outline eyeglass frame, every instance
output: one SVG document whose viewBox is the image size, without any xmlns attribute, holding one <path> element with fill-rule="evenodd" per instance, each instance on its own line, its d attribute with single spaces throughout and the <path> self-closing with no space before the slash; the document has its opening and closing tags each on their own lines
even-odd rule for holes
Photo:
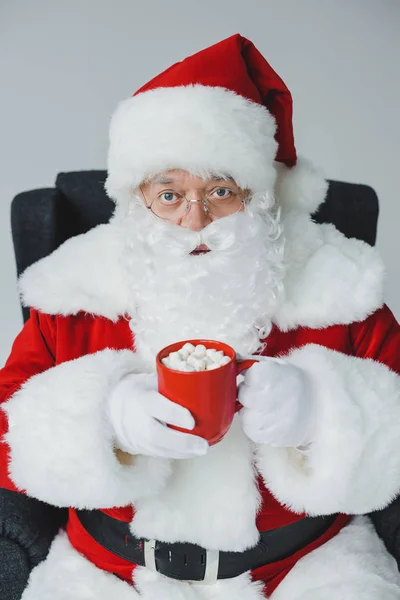
<svg viewBox="0 0 400 600">
<path fill-rule="evenodd" d="M 181 218 L 189 213 L 190 209 L 192 203 L 203 204 L 204 211 L 206 215 L 210 214 L 217 219 L 223 218 L 229 216 L 236 214 L 241 211 L 243 207 L 247 206 L 247 205 L 251 198 L 249 196 L 242 198 L 240 206 L 237 210 L 233 212 L 228 215 L 218 216 L 213 213 L 208 209 L 207 205 L 207 201 L 211 195 L 211 193 L 201 200 L 189 199 L 184 195 L 179 194 L 181 197 L 181 199 L 186 201 L 186 209 Z M 147 204 L 147 200 L 145 195 L 143 191 L 140 186 L 140 192 L 141 192 L 145 202 L 145 208 L 151 210 L 152 214 L 156 217 L 163 220 L 167 221 L 171 221 L 176 220 L 172 218 L 162 217 L 158 215 L 153 211 L 152 207 L 153 203 L 158 199 L 156 198 L 153 199 L 150 204 Z M 230 190 L 236 195 L 240 195 L 240 193 Z"/>
</svg>

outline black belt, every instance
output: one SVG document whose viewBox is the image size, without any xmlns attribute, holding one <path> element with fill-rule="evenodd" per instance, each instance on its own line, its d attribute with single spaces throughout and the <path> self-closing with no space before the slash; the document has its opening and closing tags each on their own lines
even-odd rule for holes
<svg viewBox="0 0 400 600">
<path fill-rule="evenodd" d="M 95 541 L 114 554 L 137 565 L 145 566 L 173 579 L 189 581 L 202 581 L 206 582 L 235 577 L 245 572 L 280 560 L 292 555 L 320 537 L 334 522 L 337 515 L 314 517 L 305 517 L 294 523 L 268 531 L 260 532 L 260 538 L 256 546 L 242 552 L 211 551 L 192 543 L 172 543 L 136 538 L 130 531 L 128 523 L 113 518 L 98 510 L 77 510 L 76 513 L 82 525 Z"/>
</svg>

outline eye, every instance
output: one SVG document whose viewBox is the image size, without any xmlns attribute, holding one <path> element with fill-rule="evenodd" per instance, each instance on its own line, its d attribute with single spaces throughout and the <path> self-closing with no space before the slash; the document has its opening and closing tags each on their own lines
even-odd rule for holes
<svg viewBox="0 0 400 600">
<path fill-rule="evenodd" d="M 231 190 L 228 188 L 219 188 L 214 191 L 211 195 L 216 197 L 217 198 L 226 198 L 233 194 L 232 190 Z"/>
<path fill-rule="evenodd" d="M 173 204 L 178 202 L 182 199 L 180 195 L 173 192 L 164 192 L 159 195 L 159 199 L 165 204 Z"/>
</svg>

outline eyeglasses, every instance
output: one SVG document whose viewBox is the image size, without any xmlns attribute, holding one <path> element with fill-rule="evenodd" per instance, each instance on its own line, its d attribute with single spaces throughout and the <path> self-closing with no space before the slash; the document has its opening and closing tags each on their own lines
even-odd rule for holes
<svg viewBox="0 0 400 600">
<path fill-rule="evenodd" d="M 247 204 L 247 198 L 243 197 L 243 193 L 237 192 L 229 188 L 224 188 L 220 187 L 207 194 L 202 200 L 192 200 L 185 197 L 184 195 L 174 191 L 164 191 L 159 194 L 148 203 L 143 191 L 142 192 L 148 209 L 152 211 L 155 216 L 165 220 L 177 221 L 184 217 L 190 210 L 192 203 L 202 203 L 206 214 L 210 214 L 217 218 L 228 216 L 240 211 Z"/>
</svg>

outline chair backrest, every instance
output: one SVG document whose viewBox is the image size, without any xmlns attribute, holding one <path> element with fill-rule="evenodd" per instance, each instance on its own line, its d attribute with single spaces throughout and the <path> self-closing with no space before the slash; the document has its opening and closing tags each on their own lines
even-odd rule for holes
<svg viewBox="0 0 400 600">
<path fill-rule="evenodd" d="M 80 172 L 61 173 L 57 176 L 55 187 L 28 191 L 18 194 L 12 202 L 11 211 L 12 233 L 18 276 L 31 264 L 51 253 L 68 238 L 86 232 L 98 224 L 109 222 L 113 209 L 113 204 L 104 191 L 106 171 L 78 171 Z M 375 244 L 379 209 L 377 196 L 373 189 L 365 185 L 331 181 L 326 200 L 313 217 L 319 223 L 332 223 L 348 237 L 354 237 L 365 241 L 371 245 Z M 23 308 L 24 320 L 29 317 L 29 309 Z"/>
</svg>

